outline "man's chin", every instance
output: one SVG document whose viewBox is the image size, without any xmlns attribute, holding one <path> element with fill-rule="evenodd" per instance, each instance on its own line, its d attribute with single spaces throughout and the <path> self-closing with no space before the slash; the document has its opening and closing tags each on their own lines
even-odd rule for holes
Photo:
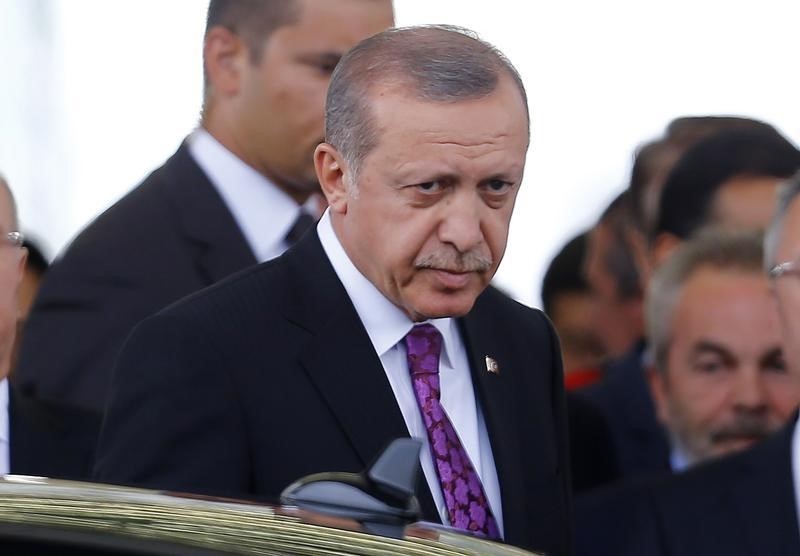
<svg viewBox="0 0 800 556">
<path fill-rule="evenodd" d="M 416 322 L 438 318 L 456 318 L 461 317 L 469 313 L 473 306 L 477 297 L 474 293 L 460 292 L 457 294 L 435 294 L 414 304 L 410 311 L 412 319 Z"/>
</svg>

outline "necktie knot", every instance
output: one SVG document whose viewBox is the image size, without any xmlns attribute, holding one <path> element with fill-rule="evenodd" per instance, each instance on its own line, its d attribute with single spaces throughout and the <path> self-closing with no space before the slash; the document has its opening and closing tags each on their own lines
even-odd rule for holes
<svg viewBox="0 0 800 556">
<path fill-rule="evenodd" d="M 409 369 L 413 376 L 420 374 L 438 374 L 439 370 L 439 362 L 442 345 L 442 337 L 439 331 L 432 324 L 426 323 L 414 326 L 404 339 L 407 350 Z"/>
</svg>

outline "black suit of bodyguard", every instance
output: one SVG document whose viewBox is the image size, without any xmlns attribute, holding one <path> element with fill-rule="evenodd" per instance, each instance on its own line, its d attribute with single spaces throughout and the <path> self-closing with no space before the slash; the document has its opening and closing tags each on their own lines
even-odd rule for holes
<svg viewBox="0 0 800 556">
<path fill-rule="evenodd" d="M 451 28 L 427 27 L 389 30 L 362 41 L 342 58 L 332 77 L 326 107 L 326 142 L 315 148 L 315 169 L 330 206 L 316 234 L 309 234 L 284 255 L 195 294 L 139 324 L 121 353 L 99 446 L 96 473 L 99 480 L 238 496 L 274 497 L 301 475 L 328 470 L 361 471 L 390 440 L 410 434 L 405 422 L 420 413 L 390 381 L 412 380 L 402 338 L 392 337 L 389 350 L 380 356 L 371 337 L 384 322 L 395 321 L 404 336 L 416 324 L 446 317 L 459 330 L 452 375 L 442 374 L 442 405 L 455 416 L 468 402 L 486 431 L 470 434 L 467 422 L 458 433 L 479 446 L 484 477 L 496 473 L 505 541 L 557 556 L 570 553 L 570 506 L 562 373 L 557 340 L 545 316 L 486 288 L 501 261 L 529 141 L 525 94 L 515 70 L 491 46 Z M 457 514 L 452 505 L 440 514 L 433 497 L 457 492 L 453 484 L 429 472 L 419 492 L 426 520 Z M 445 401 L 454 383 L 462 380 L 461 395 Z"/>
<path fill-rule="evenodd" d="M 79 406 L 100 410 L 104 407 L 114 361 L 124 340 L 136 323 L 176 300 L 257 262 L 255 257 L 223 200 L 195 161 L 184 144 L 163 166 L 155 171 L 139 186 L 103 214 L 75 239 L 62 259 L 54 264 L 42 286 L 23 337 L 20 362 L 15 372 L 15 382 L 25 391 L 32 391 L 39 398 L 64 400 Z"/>
<path fill-rule="evenodd" d="M 299 209 L 318 188 L 311 155 L 322 134 L 324 101 L 332 63 L 360 40 L 393 25 L 391 0 L 360 2 L 333 0 L 210 0 L 203 52 L 205 87 L 201 126 L 236 162 L 257 172 L 267 183 L 244 182 L 226 158 L 201 156 L 199 165 L 185 143 L 171 159 L 82 232 L 47 275 L 29 321 L 22 347 L 16 378 L 19 386 L 38 397 L 103 410 L 114 361 L 124 340 L 138 322 L 176 300 L 256 262 L 264 253 L 254 252 L 240 229 L 248 229 L 241 214 L 232 213 L 227 203 L 233 197 L 262 213 L 271 209 L 258 194 L 258 188 L 273 188 L 291 197 Z M 248 238 L 281 228 L 267 216 Z M 225 202 L 217 190 L 227 193 Z"/>
</svg>

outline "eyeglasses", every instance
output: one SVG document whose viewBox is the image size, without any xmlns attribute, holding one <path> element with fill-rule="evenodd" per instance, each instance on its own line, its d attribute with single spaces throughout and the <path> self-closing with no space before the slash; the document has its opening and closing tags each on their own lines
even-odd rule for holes
<svg viewBox="0 0 800 556">
<path fill-rule="evenodd" d="M 14 247 L 22 247 L 24 241 L 24 237 L 22 233 L 18 231 L 13 231 L 5 234 L 3 238 L 4 242 Z"/>
<path fill-rule="evenodd" d="M 769 270 L 768 274 L 771 279 L 775 279 L 785 275 L 796 275 L 800 276 L 800 259 L 797 260 L 782 262 L 775 265 Z"/>
</svg>

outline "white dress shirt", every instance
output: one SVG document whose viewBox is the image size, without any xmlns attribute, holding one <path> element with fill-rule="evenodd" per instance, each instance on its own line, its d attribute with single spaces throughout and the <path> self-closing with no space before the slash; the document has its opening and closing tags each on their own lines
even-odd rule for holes
<svg viewBox="0 0 800 556">
<path fill-rule="evenodd" d="M 691 466 L 689 458 L 685 454 L 682 449 L 673 442 L 673 446 L 670 455 L 670 463 L 672 471 L 676 473 L 682 472 Z"/>
<path fill-rule="evenodd" d="M 301 207 L 286 193 L 227 149 L 205 130 L 201 128 L 194 131 L 187 140 L 189 152 L 224 200 L 258 261 L 262 262 L 279 256 L 289 247 L 285 238 L 302 209 L 316 217 L 319 211 L 319 197 L 314 195 Z"/>
<path fill-rule="evenodd" d="M 8 380 L 5 378 L 0 381 L 0 475 L 2 475 L 10 473 L 10 430 L 9 407 L 9 391 Z"/>
<path fill-rule="evenodd" d="M 385 297 L 352 263 L 334 232 L 329 214 L 326 210 L 317 227 L 322 246 L 353 304 L 383 365 L 386 375 L 411 436 L 422 441 L 424 445 L 420 456 L 422 469 L 443 523 L 450 523 L 440 484 L 428 443 L 426 429 L 422 419 L 412 384 L 403 339 L 415 324 L 396 306 Z M 503 527 L 501 499 L 497 474 L 485 421 L 474 392 L 467 354 L 455 320 L 449 317 L 430 321 L 443 336 L 443 348 L 439 364 L 441 403 L 448 415 L 482 483 L 490 506 L 502 535 Z"/>
</svg>

